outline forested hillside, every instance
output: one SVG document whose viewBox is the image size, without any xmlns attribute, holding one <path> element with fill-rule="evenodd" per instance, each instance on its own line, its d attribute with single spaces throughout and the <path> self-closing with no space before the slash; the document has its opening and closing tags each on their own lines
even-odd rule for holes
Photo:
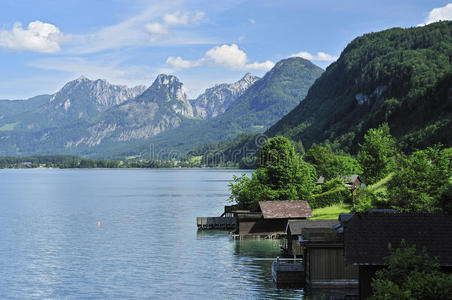
<svg viewBox="0 0 452 300">
<path fill-rule="evenodd" d="M 425 147 L 438 143 L 452 147 L 452 22 L 439 22 L 426 26 L 406 29 L 396 28 L 364 35 L 353 40 L 344 50 L 337 61 L 331 65 L 327 69 L 310 89 L 304 101 L 267 131 L 268 136 L 283 135 L 293 140 L 302 142 L 307 149 L 314 143 L 330 142 L 333 148 L 356 152 L 365 132 L 383 122 L 388 122 L 392 134 L 399 140 L 401 149 L 408 151 Z"/>
</svg>

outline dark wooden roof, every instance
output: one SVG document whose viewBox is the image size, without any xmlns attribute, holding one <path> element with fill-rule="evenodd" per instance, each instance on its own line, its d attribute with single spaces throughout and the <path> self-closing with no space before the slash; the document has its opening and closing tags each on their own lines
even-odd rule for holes
<svg viewBox="0 0 452 300">
<path fill-rule="evenodd" d="M 289 229 L 291 235 L 301 235 L 302 229 L 305 228 L 331 228 L 335 225 L 339 223 L 339 221 L 335 220 L 289 220 L 287 225 L 286 232 L 287 233 L 289 233 Z"/>
<path fill-rule="evenodd" d="M 347 264 L 370 265 L 384 265 L 384 257 L 389 255 L 388 245 L 390 242 L 393 248 L 399 248 L 402 238 L 406 241 L 408 245 L 415 245 L 418 250 L 426 247 L 430 257 L 438 257 L 440 265 L 445 266 L 452 266 L 452 216 L 444 214 L 412 213 L 363 213 L 354 215 L 345 225 L 344 233 L 345 259 Z"/>
<path fill-rule="evenodd" d="M 259 205 L 265 219 L 291 219 L 312 217 L 313 215 L 310 207 L 307 201 L 303 201 L 299 200 L 295 201 L 289 201 L 260 201 Z"/>
</svg>

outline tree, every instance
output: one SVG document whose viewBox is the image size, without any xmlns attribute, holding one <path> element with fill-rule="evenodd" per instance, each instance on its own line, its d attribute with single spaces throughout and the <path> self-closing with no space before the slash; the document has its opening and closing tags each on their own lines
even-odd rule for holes
<svg viewBox="0 0 452 300">
<path fill-rule="evenodd" d="M 394 166 L 394 160 L 393 158 L 396 153 L 395 140 L 391 135 L 389 129 L 388 124 L 384 123 L 376 129 L 370 128 L 364 137 L 364 142 L 360 146 L 360 150 L 358 154 L 358 158 L 363 170 L 363 177 L 366 184 L 373 184 L 385 177 L 390 173 Z"/>
<path fill-rule="evenodd" d="M 441 150 L 438 146 L 424 150 L 420 150 L 413 153 L 408 157 L 402 156 L 395 171 L 394 175 L 388 185 L 388 191 L 389 203 L 392 207 L 402 211 L 417 211 L 421 212 L 426 211 L 432 212 L 434 211 L 447 210 L 448 203 L 447 198 L 447 192 L 449 185 L 449 179 L 452 175 L 452 172 L 449 149 Z M 441 203 L 442 196 L 444 198 Z"/>
<path fill-rule="evenodd" d="M 428 254 L 424 248 L 421 253 L 417 253 L 415 246 L 408 246 L 402 241 L 401 247 L 393 251 L 390 246 L 392 253 L 385 260 L 387 264 L 387 268 L 377 271 L 375 277 L 372 282 L 373 296 L 369 299 L 376 300 L 397 299 L 401 300 L 405 299 L 413 300 L 420 299 L 424 300 L 443 299 L 451 299 L 452 291 L 452 274 L 447 274 L 440 272 L 439 265 L 436 261 L 430 259 Z"/>
<path fill-rule="evenodd" d="M 332 150 L 328 147 L 322 146 L 317 144 L 313 144 L 303 158 L 307 162 L 311 163 L 316 169 L 318 176 L 324 176 L 326 180 L 330 180 L 336 178 L 356 174 L 361 174 L 362 170 L 357 160 L 351 156 L 347 155 L 338 155 L 332 152 Z"/>
<path fill-rule="evenodd" d="M 300 156 L 295 152 L 294 147 L 289 140 L 283 137 L 275 137 L 266 141 L 259 154 L 259 163 L 258 168 L 249 179 L 244 174 L 240 177 L 234 177 L 234 183 L 230 184 L 231 195 L 229 200 L 236 203 L 242 208 L 256 210 L 259 201 L 284 200 L 296 200 L 300 199 L 307 200 L 311 199 L 317 176 L 314 167 L 308 163 L 302 160 Z"/>
<path fill-rule="evenodd" d="M 442 194 L 439 200 L 439 205 L 442 211 L 452 214 L 452 178 L 451 176 L 445 190 Z"/>
</svg>

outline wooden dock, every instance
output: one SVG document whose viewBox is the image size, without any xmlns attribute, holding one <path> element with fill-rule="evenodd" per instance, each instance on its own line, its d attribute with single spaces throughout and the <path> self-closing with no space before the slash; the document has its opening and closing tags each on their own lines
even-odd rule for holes
<svg viewBox="0 0 452 300">
<path fill-rule="evenodd" d="M 197 217 L 197 226 L 199 230 L 206 230 L 210 229 L 219 230 L 230 230 L 235 228 L 236 226 L 236 219 L 233 217 Z"/>
<path fill-rule="evenodd" d="M 224 206 L 224 212 L 218 217 L 197 217 L 197 224 L 198 230 L 231 230 L 236 228 L 236 219 L 232 212 L 232 206 Z"/>
<path fill-rule="evenodd" d="M 306 278 L 305 275 L 305 271 L 301 260 L 287 259 L 283 260 L 278 257 L 273 261 L 272 266 L 272 276 L 273 280 L 277 287 L 301 287 L 305 286 L 305 282 Z"/>
</svg>

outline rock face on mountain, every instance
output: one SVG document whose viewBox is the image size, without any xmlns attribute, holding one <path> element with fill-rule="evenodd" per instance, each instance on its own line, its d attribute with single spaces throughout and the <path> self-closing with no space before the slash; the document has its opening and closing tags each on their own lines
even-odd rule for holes
<svg viewBox="0 0 452 300">
<path fill-rule="evenodd" d="M 139 86 L 132 88 L 128 88 L 125 86 L 113 85 L 104 80 L 100 79 L 93 81 L 83 76 L 66 84 L 62 89 L 52 96 L 49 103 L 46 108 L 51 117 L 56 119 L 61 118 L 73 120 L 88 117 L 93 117 L 113 106 L 120 104 L 143 93 L 146 88 L 143 86 Z"/>
<path fill-rule="evenodd" d="M 205 119 L 210 119 L 224 113 L 238 97 L 239 97 L 260 78 L 249 73 L 248 73 L 240 80 L 230 84 L 225 83 L 216 85 L 213 87 L 208 89 L 196 99 L 192 101 L 193 108 L 196 116 Z"/>
<path fill-rule="evenodd" d="M 175 76 L 160 74 L 155 80 L 153 84 L 139 96 L 115 106 L 107 110 L 92 124 L 87 129 L 88 132 L 74 140 L 68 141 L 65 147 L 72 148 L 80 146 L 86 146 L 91 147 L 99 145 L 104 142 L 116 143 L 149 138 L 166 130 L 180 126 L 185 118 L 193 118 L 194 114 L 190 104 L 183 89 L 183 85 Z"/>
<path fill-rule="evenodd" d="M 15 114 L 9 114 L 7 118 L 0 120 L 0 125 L 14 124 L 14 129 L 21 131 L 38 131 L 58 127 L 66 126 L 75 122 L 96 118 L 109 108 L 122 103 L 141 94 L 145 89 L 144 85 L 131 88 L 125 86 L 113 85 L 104 80 L 99 79 L 94 81 L 88 79 L 83 76 L 73 81 L 69 82 L 60 90 L 49 98 L 44 97 L 45 101 L 39 100 L 38 105 L 30 105 L 33 109 L 19 111 Z M 30 104 L 38 102 L 32 98 Z"/>
<path fill-rule="evenodd" d="M 165 108 L 171 110 L 175 113 L 185 117 L 194 117 L 193 109 L 185 94 L 183 85 L 177 77 L 171 75 L 159 74 L 156 79 L 149 89 L 148 89 L 136 100 L 141 101 L 148 101 L 153 102 L 160 105 L 161 109 Z"/>
</svg>

